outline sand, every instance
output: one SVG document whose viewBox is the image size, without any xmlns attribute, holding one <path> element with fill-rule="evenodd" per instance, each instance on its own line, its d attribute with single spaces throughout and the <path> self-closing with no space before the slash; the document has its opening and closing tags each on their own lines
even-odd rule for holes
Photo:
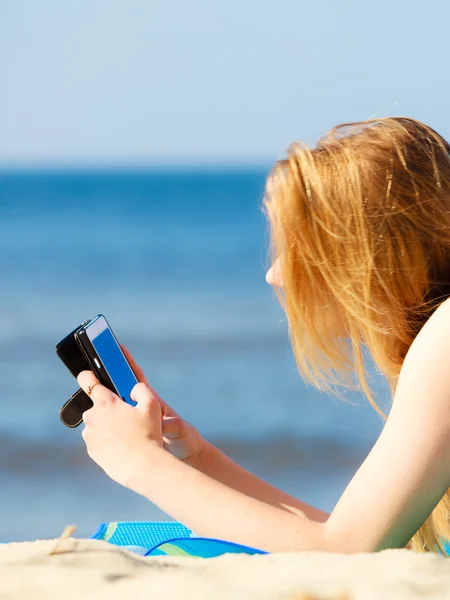
<svg viewBox="0 0 450 600">
<path fill-rule="evenodd" d="M 314 599 L 409 600 L 417 598 L 450 599 L 450 560 L 434 554 L 421 554 L 406 550 L 388 550 L 371 554 L 341 555 L 315 552 L 274 554 L 265 556 L 227 555 L 215 559 L 173 558 L 163 557 L 143 558 L 104 542 L 89 540 L 67 539 L 62 543 L 58 553 L 50 555 L 56 540 L 8 544 L 0 547 L 0 598 L 26 598 L 30 600 L 66 600 L 88 598 L 115 600 L 191 598 L 196 599 L 271 599 L 310 600 Z"/>
</svg>

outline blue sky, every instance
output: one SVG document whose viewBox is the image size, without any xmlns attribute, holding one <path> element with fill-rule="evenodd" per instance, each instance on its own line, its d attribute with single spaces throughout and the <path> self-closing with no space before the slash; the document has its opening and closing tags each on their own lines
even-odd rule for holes
<svg viewBox="0 0 450 600">
<path fill-rule="evenodd" d="M 449 107 L 450 102 L 449 37 L 450 3 L 445 1 L 381 0 L 375 3 L 344 0 L 303 1 L 203 0 L 120 0 L 0 0 L 0 166 L 127 165 L 267 164 L 276 159 L 291 140 L 299 139 L 312 143 L 335 123 L 401 113 L 425 121 L 450 138 Z"/>
</svg>

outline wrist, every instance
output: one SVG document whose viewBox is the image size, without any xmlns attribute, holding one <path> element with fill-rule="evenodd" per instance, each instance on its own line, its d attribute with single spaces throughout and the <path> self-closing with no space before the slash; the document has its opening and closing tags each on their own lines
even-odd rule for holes
<svg viewBox="0 0 450 600">
<path fill-rule="evenodd" d="M 136 493 L 143 494 L 144 489 L 152 480 L 158 478 L 158 472 L 166 468 L 167 460 L 170 460 L 171 456 L 163 447 L 153 441 L 149 441 L 130 459 L 131 467 L 127 474 L 126 480 L 120 483 Z"/>
</svg>

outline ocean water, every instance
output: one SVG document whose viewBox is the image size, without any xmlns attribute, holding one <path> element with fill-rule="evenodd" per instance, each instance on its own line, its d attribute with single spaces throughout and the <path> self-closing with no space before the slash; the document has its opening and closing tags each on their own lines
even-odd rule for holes
<svg viewBox="0 0 450 600">
<path fill-rule="evenodd" d="M 0 173 L 0 396 L 2 401 L 0 471 L 0 541 L 56 537 L 67 524 L 76 523 L 78 535 L 90 535 L 101 521 L 170 518 L 149 502 L 114 483 L 87 457 L 80 428 L 72 430 L 63 427 L 57 411 L 78 386 L 54 353 L 55 343 L 81 322 L 99 313 L 105 314 L 120 341 L 130 349 L 161 396 L 212 441 L 253 472 L 323 510 L 331 510 L 380 433 L 383 422 L 363 398 L 355 394 L 342 396 L 343 402 L 305 385 L 297 373 L 288 339 L 286 321 L 272 290 L 266 283 L 268 225 L 261 211 L 265 171 Z M 383 379 L 375 379 L 380 401 L 388 397 Z"/>
</svg>

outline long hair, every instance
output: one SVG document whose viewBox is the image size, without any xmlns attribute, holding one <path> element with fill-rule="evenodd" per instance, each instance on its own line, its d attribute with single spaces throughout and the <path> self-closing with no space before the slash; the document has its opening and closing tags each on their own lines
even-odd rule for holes
<svg viewBox="0 0 450 600">
<path fill-rule="evenodd" d="M 291 341 L 299 371 L 303 379 L 318 388 L 336 394 L 335 388 L 362 389 L 369 402 L 383 418 L 388 418 L 375 401 L 364 365 L 365 354 L 369 354 L 376 366 L 386 378 L 393 396 L 405 356 L 415 337 L 436 308 L 450 295 L 450 146 L 437 132 L 419 121 L 404 117 L 391 117 L 344 124 L 334 128 L 312 149 L 296 142 L 289 147 L 285 158 L 278 161 L 268 176 L 264 206 L 270 222 L 272 259 L 278 259 L 284 287 L 277 292 L 287 315 Z M 449 489 L 410 542 L 412 549 L 418 551 L 440 551 L 446 555 L 441 539 L 450 539 L 450 491 Z"/>
</svg>

